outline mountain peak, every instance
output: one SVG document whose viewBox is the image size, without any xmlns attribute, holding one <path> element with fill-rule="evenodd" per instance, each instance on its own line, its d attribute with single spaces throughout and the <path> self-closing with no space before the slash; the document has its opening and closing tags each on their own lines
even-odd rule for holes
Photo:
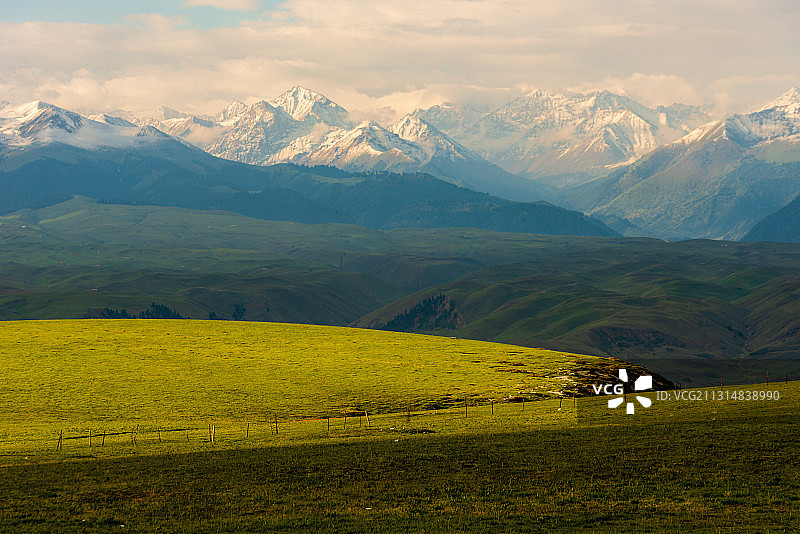
<svg viewBox="0 0 800 534">
<path fill-rule="evenodd" d="M 247 105 L 240 101 L 234 101 L 225 108 L 214 115 L 214 119 L 220 122 L 224 122 L 235 118 L 241 115 L 247 111 L 248 107 Z"/>
<path fill-rule="evenodd" d="M 345 116 L 347 112 L 337 104 L 321 94 L 300 86 L 295 86 L 269 102 L 275 107 L 282 109 L 296 120 L 301 121 L 305 120 L 310 116 L 322 122 L 327 122 L 332 119 L 337 115 L 342 116 L 332 122 L 340 122 L 341 118 Z"/>
<path fill-rule="evenodd" d="M 535 88 L 528 92 L 526 96 L 540 96 L 552 94 L 548 91 L 544 90 L 540 88 Z"/>
<path fill-rule="evenodd" d="M 191 116 L 187 114 L 166 106 L 160 106 L 147 113 L 147 117 L 153 119 L 164 121 L 162 120 L 181 119 Z"/>
<path fill-rule="evenodd" d="M 107 114 L 98 114 L 87 117 L 96 122 L 102 123 L 114 126 L 131 127 L 131 128 L 136 126 L 135 124 L 123 118 Z"/>
<path fill-rule="evenodd" d="M 364 119 L 353 128 L 359 130 L 382 128 L 380 124 L 371 119 Z"/>
<path fill-rule="evenodd" d="M 400 137 L 407 140 L 416 141 L 424 139 L 431 135 L 433 128 L 427 123 L 415 115 L 411 114 L 407 114 L 390 126 L 388 129 Z"/>
<path fill-rule="evenodd" d="M 757 112 L 777 108 L 792 108 L 797 112 L 800 108 L 800 90 L 795 86 L 793 86 L 778 97 L 758 109 Z"/>
<path fill-rule="evenodd" d="M 40 101 L 34 101 L 19 106 L 8 113 L 4 113 L 4 118 L 15 123 L 18 135 L 22 138 L 32 138 L 45 131 L 61 130 L 67 133 L 72 133 L 81 128 L 84 118 L 78 114 L 48 103 Z"/>
<path fill-rule="evenodd" d="M 62 109 L 48 103 L 36 100 L 38 101 L 32 101 L 18 106 L 12 110 L 8 110 L 16 117 L 24 119 L 24 118 L 32 116 L 45 109 Z"/>
<path fill-rule="evenodd" d="M 550 100 L 561 97 L 563 96 L 559 93 L 556 93 L 549 91 L 537 88 L 525 94 L 525 99 L 546 100 Z"/>
</svg>

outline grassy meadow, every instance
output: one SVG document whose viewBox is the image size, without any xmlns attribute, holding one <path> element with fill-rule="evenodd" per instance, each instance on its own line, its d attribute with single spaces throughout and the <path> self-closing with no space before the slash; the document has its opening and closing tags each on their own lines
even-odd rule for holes
<svg viewBox="0 0 800 534">
<path fill-rule="evenodd" d="M 351 415 L 351 432 L 359 425 L 367 428 L 366 416 L 395 413 L 479 405 L 514 397 L 553 398 L 569 394 L 584 378 L 575 372 L 590 369 L 612 376 L 617 365 L 611 360 L 484 342 L 349 328 L 271 323 L 137 319 L 133 320 L 73 320 L 0 322 L 0 355 L 2 399 L 0 407 L 0 451 L 27 450 L 28 456 L 52 449 L 58 436 L 67 436 L 64 451 L 70 448 L 72 437 L 93 435 L 95 446 L 106 432 L 108 444 L 132 441 L 127 433 L 139 429 L 138 445 L 158 438 L 186 447 L 208 439 L 208 424 L 214 426 L 218 445 L 232 436 L 271 437 L 276 417 L 280 439 L 306 435 L 306 426 L 327 435 L 327 418 L 334 418 L 334 433 L 343 425 L 345 415 Z M 534 415 L 530 401 L 527 414 Z"/>
<path fill-rule="evenodd" d="M 582 381 L 607 381 L 621 362 L 498 344 L 377 331 L 285 324 L 199 321 L 87 320 L 0 322 L 3 374 L 0 378 L 0 531 L 25 532 L 191 531 L 196 532 L 432 532 L 794 532 L 800 528 L 800 383 L 791 381 L 690 391 L 702 400 L 658 400 L 653 392 L 651 408 L 638 407 L 635 416 L 607 408 L 603 396 L 559 397 Z M 777 392 L 778 400 L 743 401 L 733 394 L 741 389 Z M 514 395 L 542 400 L 490 403 Z"/>
</svg>

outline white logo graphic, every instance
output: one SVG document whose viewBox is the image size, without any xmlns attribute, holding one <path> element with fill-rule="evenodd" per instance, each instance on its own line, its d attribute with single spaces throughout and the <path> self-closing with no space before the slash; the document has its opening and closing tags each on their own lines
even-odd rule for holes
<svg viewBox="0 0 800 534">
<path fill-rule="evenodd" d="M 652 389 L 652 376 L 647 375 L 638 377 L 634 383 L 634 390 L 638 392 L 643 390 Z M 625 396 L 620 396 L 608 401 L 608 406 L 610 409 L 614 409 L 620 406 L 625 400 Z M 652 402 L 650 398 L 637 395 L 636 399 L 643 407 L 648 408 L 651 406 Z M 629 380 L 627 370 L 623 369 L 619 369 L 619 379 L 623 382 L 627 383 Z M 634 414 L 635 407 L 635 403 L 631 402 L 627 402 L 626 407 L 626 414 Z"/>
</svg>

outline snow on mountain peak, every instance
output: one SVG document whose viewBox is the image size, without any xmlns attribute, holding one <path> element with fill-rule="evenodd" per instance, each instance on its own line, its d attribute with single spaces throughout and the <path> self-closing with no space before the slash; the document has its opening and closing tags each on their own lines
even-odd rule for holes
<svg viewBox="0 0 800 534">
<path fill-rule="evenodd" d="M 66 110 L 62 110 L 59 108 L 46 102 L 40 101 L 37 100 L 16 106 L 17 107 L 9 107 L 3 111 L 3 118 L 16 119 L 23 121 L 30 120 L 43 110 L 48 109 L 57 109 L 66 112 Z"/>
<path fill-rule="evenodd" d="M 354 130 L 384 130 L 384 128 L 378 123 L 370 119 L 364 119 L 359 123 L 355 126 Z"/>
<path fill-rule="evenodd" d="M 340 123 L 347 114 L 346 110 L 323 95 L 300 86 L 295 86 L 269 102 L 274 106 L 283 110 L 296 120 L 303 121 L 310 116 L 319 121 L 324 122 L 331 121 L 335 124 Z"/>
<path fill-rule="evenodd" d="M 279 108 L 270 103 L 264 100 L 260 100 L 249 107 L 248 110 L 250 117 L 266 114 L 275 115 L 279 113 Z"/>
<path fill-rule="evenodd" d="M 246 112 L 248 108 L 247 105 L 239 101 L 234 101 L 225 108 L 213 116 L 213 119 L 217 122 L 223 123 L 229 121 L 234 120 Z"/>
<path fill-rule="evenodd" d="M 5 144 L 21 146 L 35 144 L 61 143 L 91 150 L 100 147 L 128 147 L 154 143 L 169 137 L 153 128 L 144 131 L 127 120 L 107 115 L 101 115 L 90 118 L 45 102 L 35 101 L 10 109 L 4 109 L 0 115 L 0 137 Z"/>
<path fill-rule="evenodd" d="M 81 128 L 85 119 L 78 114 L 42 101 L 33 101 L 3 113 L 3 129 L 5 134 L 13 138 L 30 139 L 50 131 L 58 130 L 68 133 L 72 133 Z"/>
<path fill-rule="evenodd" d="M 136 125 L 126 119 L 106 114 L 90 115 L 88 118 L 94 121 L 111 125 L 115 126 L 130 127 L 135 127 Z"/>
<path fill-rule="evenodd" d="M 555 93 L 537 88 L 528 92 L 525 96 L 525 98 L 544 99 L 550 99 L 559 97 L 564 96 L 557 93 Z"/>
<path fill-rule="evenodd" d="M 175 119 L 183 119 L 191 116 L 187 114 L 166 106 L 161 106 L 146 113 L 147 118 L 160 121 L 163 121 Z"/>
<path fill-rule="evenodd" d="M 792 87 L 782 94 L 776 99 L 769 102 L 755 111 L 755 113 L 769 110 L 781 108 L 788 112 L 794 113 L 795 114 L 800 113 L 800 90 L 796 87 Z"/>
<path fill-rule="evenodd" d="M 432 127 L 420 119 L 416 115 L 408 114 L 387 128 L 392 132 L 404 139 L 414 141 L 423 140 L 427 138 L 431 135 Z"/>
</svg>

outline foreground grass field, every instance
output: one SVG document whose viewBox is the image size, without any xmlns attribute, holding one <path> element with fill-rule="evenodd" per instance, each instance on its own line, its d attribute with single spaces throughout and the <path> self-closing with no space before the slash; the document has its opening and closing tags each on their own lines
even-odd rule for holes
<svg viewBox="0 0 800 534">
<path fill-rule="evenodd" d="M 788 382 L 710 389 L 704 400 L 659 400 L 629 416 L 622 409 L 608 410 L 605 397 L 553 398 L 527 403 L 487 403 L 513 392 L 556 391 L 570 381 L 569 369 L 602 361 L 507 346 L 395 334 L 281 325 L 155 321 L 3 323 L 2 429 L 0 439 L 0 531 L 45 532 L 165 531 L 496 532 L 797 532 L 800 528 L 800 383 Z M 269 423 L 275 412 L 245 411 L 237 397 L 251 398 L 266 389 L 258 399 L 271 406 L 283 406 L 276 435 Z M 142 427 L 136 443 L 127 435 L 107 436 L 105 444 L 86 440 L 87 429 Z M 373 415 L 359 418 L 345 394 L 347 382 Z M 165 432 L 186 418 L 164 410 L 182 410 L 203 414 L 191 419 L 190 432 Z M 307 367 L 323 351 L 345 350 L 333 363 Z M 79 438 L 56 450 L 55 432 L 60 426 Z M 742 390 L 773 392 L 772 400 L 740 400 Z M 338 367 L 317 390 L 311 388 L 316 371 Z M 277 349 L 296 327 L 303 332 L 291 349 Z M 467 411 L 451 399 L 472 394 Z M 215 422 L 217 435 L 213 442 L 208 435 L 208 422 Z M 336 392 L 311 402 L 312 391 Z M 339 410 L 329 429 L 323 416 Z M 507 369 L 536 369 L 536 373 L 511 372 Z M 285 363 L 265 357 L 282 353 Z M 347 427 L 341 415 L 350 409 Z M 316 417 L 296 421 L 298 414 Z M 274 361 L 265 371 L 262 360 Z M 50 366 L 36 366 L 49 357 Z"/>
<path fill-rule="evenodd" d="M 175 454 L 136 454 L 130 457 L 80 459 L 0 467 L 0 531 L 48 532 L 167 531 L 261 532 L 266 531 L 307 532 L 634 532 L 796 532 L 800 527 L 800 437 L 797 432 L 800 385 L 793 383 L 769 386 L 785 395 L 772 406 L 734 402 L 713 404 L 689 403 L 679 406 L 655 402 L 647 417 L 616 415 L 601 425 L 579 415 L 571 425 L 556 428 L 535 424 L 514 432 L 487 432 L 485 427 L 448 435 L 420 434 L 354 439 L 348 442 L 308 443 Z M 492 414 L 485 406 L 473 416 L 490 422 Z"/>
<path fill-rule="evenodd" d="M 618 364 L 610 360 L 499 344 L 387 332 L 332 327 L 220 321 L 66 320 L 61 321 L 0 322 L 0 389 L 0 452 L 22 452 L 29 456 L 49 452 L 61 435 L 68 440 L 80 436 L 95 436 L 94 444 L 134 441 L 126 432 L 140 432 L 139 443 L 158 438 L 160 443 L 171 440 L 190 450 L 202 439 L 224 442 L 225 438 L 271 436 L 276 419 L 280 438 L 307 435 L 306 427 L 328 434 L 327 418 L 334 418 L 333 430 L 343 426 L 346 415 L 363 417 L 351 420 L 351 432 L 357 422 L 366 427 L 366 416 L 398 412 L 409 412 L 488 403 L 512 397 L 551 398 L 568 394 L 597 373 L 612 376 Z M 318 420 L 313 422 L 287 424 L 299 420 Z M 528 402 L 528 416 L 534 411 Z M 215 434 L 207 435 L 211 424 Z"/>
</svg>

